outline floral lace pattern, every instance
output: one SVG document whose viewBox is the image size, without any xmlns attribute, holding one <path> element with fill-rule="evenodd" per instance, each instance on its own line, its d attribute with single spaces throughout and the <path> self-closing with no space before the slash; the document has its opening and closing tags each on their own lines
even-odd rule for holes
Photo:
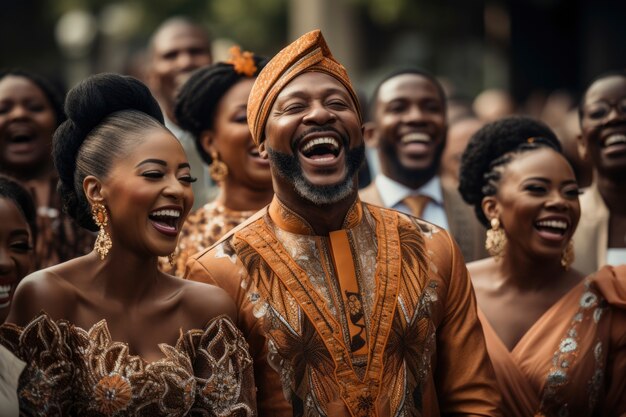
<svg viewBox="0 0 626 417">
<path fill-rule="evenodd" d="M 40 416 L 63 415 L 114 416 L 184 416 L 188 415 L 252 417 L 256 415 L 255 390 L 251 359 L 245 339 L 228 318 L 223 316 L 211 320 L 203 330 L 197 329 L 182 332 L 175 346 L 159 344 L 164 357 L 150 364 L 138 356 L 130 355 L 128 344 L 113 341 L 104 319 L 87 331 L 72 325 L 64 320 L 54 321 L 43 311 L 23 329 L 10 323 L 0 327 L 0 342 L 28 364 L 20 379 L 18 391 L 22 414 Z"/>
<path fill-rule="evenodd" d="M 189 215 L 182 228 L 177 247 L 173 255 L 173 265 L 170 264 L 168 258 L 159 258 L 160 269 L 173 275 L 182 277 L 185 271 L 185 267 L 189 257 L 210 247 L 225 234 L 255 213 L 255 210 L 247 211 L 237 211 L 231 210 L 220 204 L 214 201 L 207 204 Z"/>
</svg>

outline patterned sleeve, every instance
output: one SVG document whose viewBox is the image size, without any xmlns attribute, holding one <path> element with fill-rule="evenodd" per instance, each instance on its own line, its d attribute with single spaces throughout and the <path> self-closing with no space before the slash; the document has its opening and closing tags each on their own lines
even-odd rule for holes
<svg viewBox="0 0 626 417">
<path fill-rule="evenodd" d="M 256 407 L 256 388 L 254 380 L 252 359 L 250 355 L 248 345 L 243 336 L 228 317 L 222 316 L 211 320 L 203 332 L 196 332 L 185 341 L 190 355 L 196 381 L 196 399 L 189 415 L 193 416 L 246 417 L 257 416 Z"/>
<path fill-rule="evenodd" d="M 443 280 L 447 282 L 447 296 L 445 300 L 445 317 L 438 330 L 437 367 L 437 393 L 439 397 L 442 415 L 455 415 L 500 416 L 500 395 L 495 382 L 495 376 L 487 352 L 482 328 L 478 319 L 475 295 L 460 251 L 450 236 L 444 233 L 448 240 L 447 250 L 438 250 L 439 268 Z"/>
<path fill-rule="evenodd" d="M 0 329 L 0 343 L 27 364 L 19 379 L 18 390 L 20 405 L 20 416 L 59 416 L 71 414 L 70 408 L 72 404 L 72 384 L 74 368 L 72 364 L 72 350 L 69 343 L 70 339 L 67 322 L 54 323 L 45 313 L 41 313 L 24 328 L 11 324 L 4 324 Z"/>
</svg>

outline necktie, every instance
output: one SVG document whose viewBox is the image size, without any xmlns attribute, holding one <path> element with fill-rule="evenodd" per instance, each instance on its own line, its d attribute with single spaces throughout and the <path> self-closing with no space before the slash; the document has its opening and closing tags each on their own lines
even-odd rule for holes
<svg viewBox="0 0 626 417">
<path fill-rule="evenodd" d="M 411 214 L 416 217 L 421 217 L 426 206 L 431 199 L 429 196 L 423 195 L 409 195 L 401 201 L 411 210 Z"/>
</svg>

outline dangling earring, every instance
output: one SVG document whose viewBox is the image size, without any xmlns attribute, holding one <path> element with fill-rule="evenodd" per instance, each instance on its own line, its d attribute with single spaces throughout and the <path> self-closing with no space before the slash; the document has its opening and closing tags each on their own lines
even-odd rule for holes
<svg viewBox="0 0 626 417">
<path fill-rule="evenodd" d="M 491 256 L 497 261 L 503 256 L 504 249 L 506 244 L 506 236 L 503 229 L 500 228 L 500 222 L 498 218 L 492 218 L 491 221 L 491 229 L 487 230 L 486 234 L 486 238 L 485 247 Z"/>
<path fill-rule="evenodd" d="M 172 253 L 168 255 L 168 261 L 171 267 L 175 266 L 175 261 L 174 256 L 175 258 L 175 252 L 172 252 Z"/>
<path fill-rule="evenodd" d="M 112 246 L 112 241 L 110 236 L 105 229 L 108 224 L 108 215 L 105 206 L 99 203 L 94 203 L 91 209 L 93 220 L 99 228 L 99 231 L 94 245 L 94 249 L 99 255 L 101 260 L 104 260 Z"/>
<path fill-rule="evenodd" d="M 209 167 L 209 173 L 212 179 L 217 183 L 223 182 L 228 174 L 228 168 L 225 163 L 219 160 L 218 152 L 212 150 L 210 154 L 212 161 Z"/>
<path fill-rule="evenodd" d="M 566 271 L 569 270 L 570 265 L 571 265 L 575 258 L 574 247 L 572 240 L 570 240 L 567 245 L 563 252 L 561 259 L 561 264 Z"/>
</svg>

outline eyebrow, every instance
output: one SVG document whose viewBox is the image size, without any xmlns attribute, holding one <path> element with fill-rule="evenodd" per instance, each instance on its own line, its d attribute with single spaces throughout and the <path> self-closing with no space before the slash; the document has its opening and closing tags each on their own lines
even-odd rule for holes
<svg viewBox="0 0 626 417">
<path fill-rule="evenodd" d="M 308 92 L 303 90 L 300 90 L 289 93 L 282 97 L 280 97 L 280 101 L 284 101 L 291 98 L 302 98 L 304 99 L 309 97 L 312 95 Z M 349 93 L 343 89 L 335 87 L 331 87 L 323 91 L 324 96 L 335 94 L 339 94 L 344 96 L 348 99 L 350 97 Z"/>
<path fill-rule="evenodd" d="M 546 178 L 540 177 L 532 177 L 524 180 L 524 182 L 531 181 L 538 181 L 549 184 L 551 181 Z M 577 184 L 577 181 L 575 180 L 566 180 L 561 183 L 565 185 L 572 184 Z"/>
<path fill-rule="evenodd" d="M 13 237 L 14 236 L 18 236 L 23 235 L 27 237 L 30 235 L 29 231 L 26 229 L 15 229 L 17 230 L 12 230 L 9 234 L 9 236 Z"/>
<path fill-rule="evenodd" d="M 135 168 L 139 167 L 139 166 L 151 163 L 154 163 L 162 166 L 167 167 L 167 163 L 163 160 L 157 159 L 146 159 L 137 164 Z M 191 168 L 189 163 L 185 162 L 178 165 L 178 169 L 185 168 Z"/>
</svg>

